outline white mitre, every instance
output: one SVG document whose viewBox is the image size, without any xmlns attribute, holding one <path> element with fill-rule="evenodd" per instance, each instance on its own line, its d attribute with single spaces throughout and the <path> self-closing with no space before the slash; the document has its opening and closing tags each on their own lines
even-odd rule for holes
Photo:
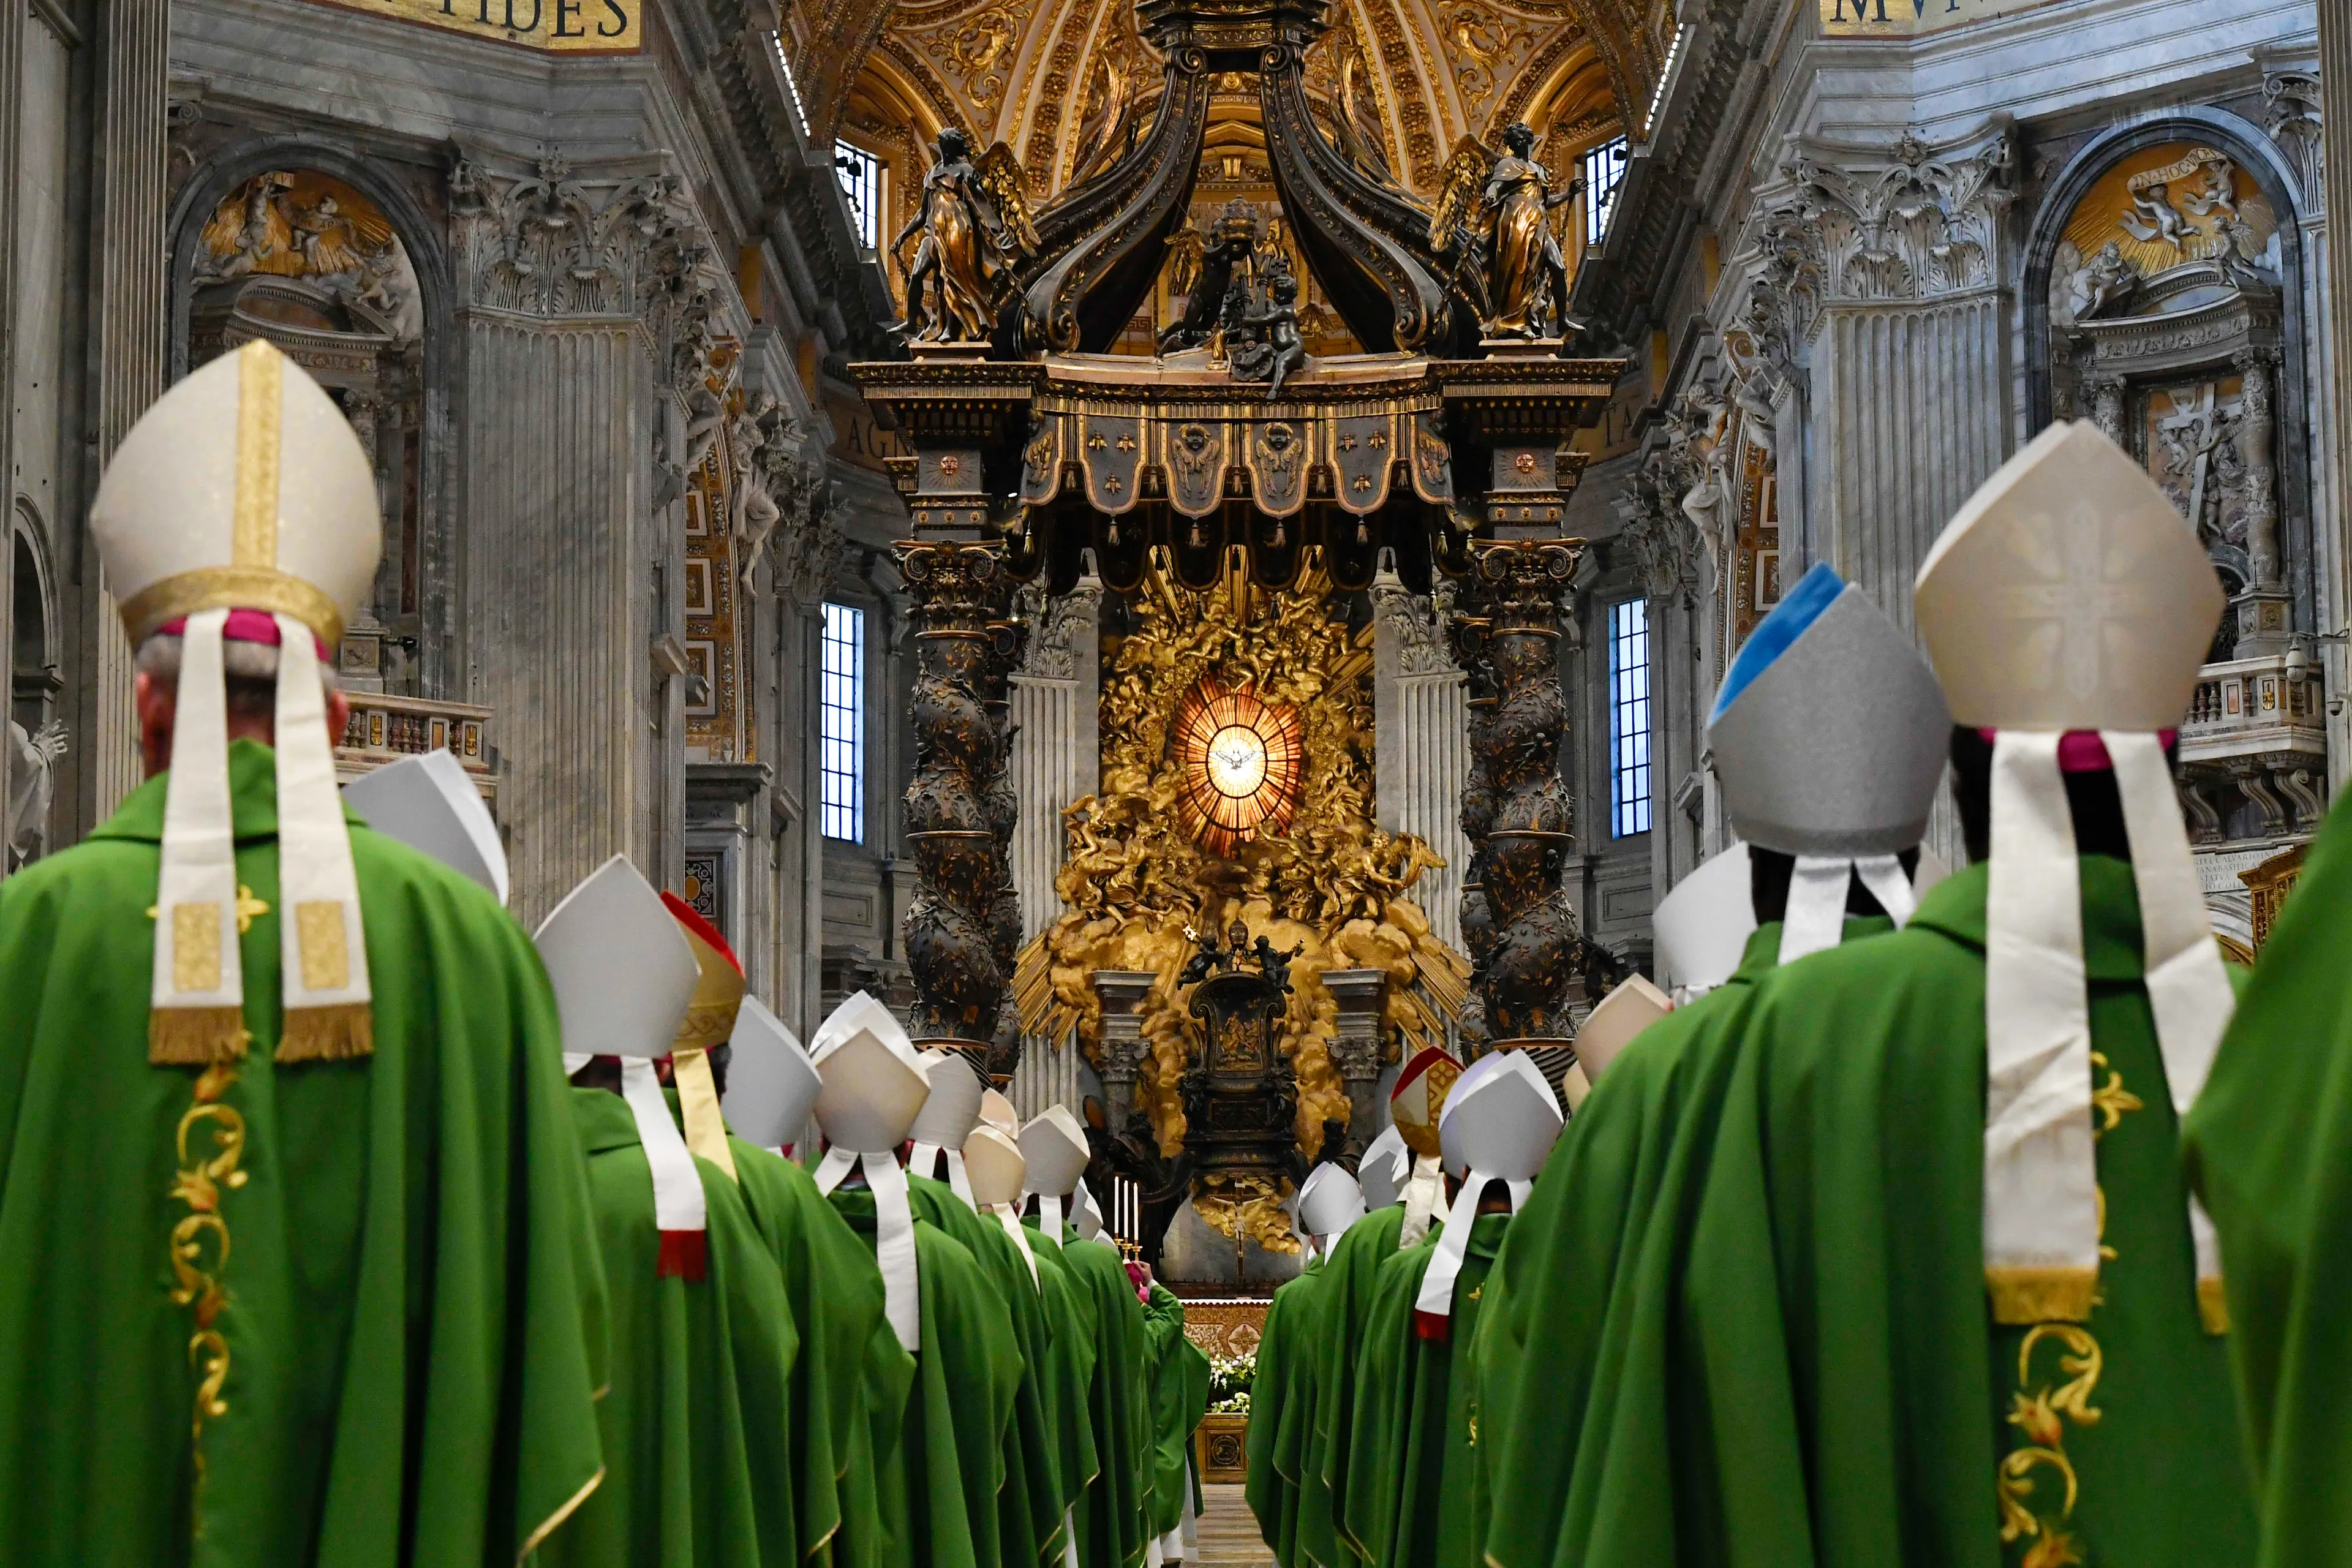
<svg viewBox="0 0 2352 1568">
<path fill-rule="evenodd" d="M 1320 1249 L 1327 1254 L 1347 1229 L 1368 1212 L 1365 1195 L 1356 1178 L 1339 1164 L 1327 1163 L 1317 1165 L 1301 1183 L 1294 1203 L 1297 1228 L 1305 1235 L 1320 1239 Z"/>
<path fill-rule="evenodd" d="M 1987 927 L 1987 1113 L 1983 1248 L 1995 1321 L 2016 1323 L 2086 1318 L 2096 1297 L 2101 1226 L 2093 1117 L 2093 1065 L 2077 853 L 2063 773 L 2111 765 L 2128 837 L 2145 945 L 2145 982 L 2175 1111 L 2185 1114 L 2201 1089 L 2234 1001 L 2210 929 L 2163 742 L 2188 710 L 2225 596 L 2198 537 L 2144 469 L 2092 425 L 2059 422 L 2011 459 L 1964 506 L 1929 552 L 1916 584 L 1916 617 L 1956 722 L 1993 731 Z M 2194 1198 L 2189 1212 L 2201 1306 L 2211 1329 L 2222 1322 L 2218 1238 Z"/>
<path fill-rule="evenodd" d="M 727 1090 L 721 1105 L 727 1121 L 739 1136 L 759 1146 L 785 1153 L 797 1142 L 810 1117 L 823 1083 L 806 1051 L 792 1030 L 755 996 L 745 995 L 731 1032 Z"/>
<path fill-rule="evenodd" d="M 457 759 L 446 747 L 380 766 L 343 787 L 344 801 L 374 830 L 431 856 L 489 889 L 504 904 L 509 893 L 509 866 L 496 824 L 479 793 Z"/>
<path fill-rule="evenodd" d="M 1076 1189 L 1091 1156 L 1091 1148 L 1083 1127 L 1066 1107 L 1056 1103 L 1023 1127 L 1020 1141 L 1028 1165 L 1027 1188 L 1037 1196 L 1040 1230 L 1049 1241 L 1059 1244 L 1066 1200 Z"/>
<path fill-rule="evenodd" d="M 1578 1056 L 1589 1077 L 1597 1080 L 1628 1043 L 1671 1010 L 1673 1004 L 1654 984 L 1637 973 L 1629 976 L 1597 1005 L 1578 1033 L 1575 1043 Z"/>
<path fill-rule="evenodd" d="M 829 1146 L 814 1176 L 819 1189 L 830 1194 L 854 1168 L 861 1170 L 876 1202 L 877 1258 L 886 1286 L 886 1314 L 903 1347 L 911 1352 L 920 1350 L 919 1278 L 913 1217 L 905 1172 L 896 1155 L 931 1092 L 929 1076 L 902 1024 L 881 1004 L 862 990 L 844 1001 L 820 1027 L 810 1057 L 822 1082 L 813 1110 Z"/>
<path fill-rule="evenodd" d="M 1025 1262 L 1034 1284 L 1038 1268 L 1027 1234 L 1019 1218 L 1019 1205 L 1025 1179 L 1025 1162 L 1015 1138 L 984 1121 L 971 1129 L 960 1152 L 962 1171 L 968 1184 L 969 1200 L 981 1214 L 992 1215 Z"/>
<path fill-rule="evenodd" d="M 1748 845 L 1738 843 L 1701 863 L 1672 888 L 1653 912 L 1654 937 L 1660 968 L 1675 984 L 1679 994 L 1694 997 L 1727 982 L 1744 958 L 1747 942 L 1757 929 L 1751 887 L 1751 866 Z"/>
<path fill-rule="evenodd" d="M 1383 1129 L 1360 1157 L 1357 1176 L 1369 1209 L 1383 1209 L 1397 1202 L 1402 1196 L 1402 1187 L 1411 1157 L 1401 1133 L 1391 1125 Z"/>
<path fill-rule="evenodd" d="M 1086 1240 L 1097 1240 L 1108 1227 L 1104 1215 L 1085 1181 L 1081 1179 L 1072 1190 L 1070 1206 L 1070 1224 L 1078 1237 Z"/>
<path fill-rule="evenodd" d="M 1504 1183 L 1514 1214 L 1523 1204 L 1565 1123 L 1554 1092 L 1524 1050 L 1490 1053 L 1465 1069 L 1446 1098 L 1441 1118 L 1442 1158 L 1459 1181 L 1456 1194 L 1415 1302 L 1416 1326 L 1424 1338 L 1446 1338 L 1454 1283 L 1464 1261 L 1484 1190 L 1492 1181 Z"/>
<path fill-rule="evenodd" d="M 258 339 L 201 367 L 159 398 L 121 441 L 92 502 L 89 523 L 133 648 L 160 630 L 176 630 L 183 641 L 162 846 L 151 991 L 150 1061 L 198 1066 L 240 1058 L 247 1048 L 223 649 L 225 637 L 281 647 L 274 723 L 283 1026 L 278 1061 L 360 1057 L 373 1052 L 372 998 L 356 877 L 334 766 L 318 658 L 327 658 L 369 593 L 382 549 L 375 473 L 350 425 L 321 387 L 270 344 Z"/>
<path fill-rule="evenodd" d="M 702 1278 L 707 1213 L 701 1179 L 658 1080 L 653 1061 L 669 1054 L 699 979 L 699 967 L 688 941 L 658 894 L 626 858 L 616 855 L 572 890 L 543 921 L 533 937 L 557 1004 L 567 1071 L 576 1071 L 596 1056 L 620 1058 L 623 1098 L 629 1107 L 648 1162 L 661 1239 L 658 1272 L 690 1279 Z"/>
<path fill-rule="evenodd" d="M 985 1085 L 963 1055 L 934 1047 L 921 1054 L 930 1089 L 922 1109 L 908 1130 L 912 1142 L 907 1168 L 913 1173 L 938 1179 L 942 1167 L 951 1189 L 969 1205 L 975 1202 L 964 1167 L 962 1149 L 968 1136 L 979 1122 Z"/>
</svg>

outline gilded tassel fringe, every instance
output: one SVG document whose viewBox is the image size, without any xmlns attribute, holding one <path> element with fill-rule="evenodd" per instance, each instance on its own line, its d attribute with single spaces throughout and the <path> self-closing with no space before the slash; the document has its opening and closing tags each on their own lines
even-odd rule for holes
<svg viewBox="0 0 2352 1568">
<path fill-rule="evenodd" d="M 2200 1321 L 2204 1332 L 2210 1336 L 2224 1336 L 2229 1332 L 2230 1318 L 2223 1280 L 2220 1278 L 2200 1278 L 2196 1283 Z"/>
<path fill-rule="evenodd" d="M 160 1007 L 150 1010 L 150 1064 L 162 1066 L 205 1067 L 240 1060 L 246 1057 L 251 1037 L 244 1027 L 242 1007 Z"/>
<path fill-rule="evenodd" d="M 329 1006 L 290 1009 L 286 1014 L 283 1036 L 273 1059 L 281 1064 L 322 1060 L 347 1060 L 371 1056 L 373 1050 L 372 1005 L 365 1002 Z"/>
<path fill-rule="evenodd" d="M 2011 1325 L 2029 1325 L 2051 1321 L 2086 1321 L 2096 1299 L 2098 1278 L 2096 1270 L 2062 1268 L 2000 1267 L 1986 1268 L 1987 1283 L 1995 1322 Z"/>
</svg>

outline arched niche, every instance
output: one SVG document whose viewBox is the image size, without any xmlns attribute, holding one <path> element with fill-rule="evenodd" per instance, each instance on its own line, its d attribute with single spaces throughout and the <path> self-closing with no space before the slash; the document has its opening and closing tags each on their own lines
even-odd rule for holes
<svg viewBox="0 0 2352 1568">
<path fill-rule="evenodd" d="M 2029 411 L 2035 430 L 2055 418 L 2092 419 L 2139 459 L 2195 522 L 2238 606 L 2225 621 L 2213 658 L 2282 651 L 2294 633 L 2315 629 L 2315 578 L 2305 392 L 2308 378 L 2300 184 L 2277 148 L 2251 123 L 2223 110 L 2195 107 L 2148 117 L 2091 139 L 2059 173 L 2032 220 L 2024 275 Z M 2260 559 L 2265 510 L 2274 536 L 2275 569 Z M 2266 607 L 2242 604 L 2249 588 L 2275 593 Z"/>
<path fill-rule="evenodd" d="M 30 499 L 19 497 L 10 515 L 5 544 L 6 575 L 0 584 L 9 595 L 7 668 L 9 681 L 7 722 L 0 727 L 0 742 L 9 746 L 6 796 L 0 799 L 0 868 L 12 869 L 46 853 L 49 844 L 50 763 L 28 751 L 47 738 L 64 683 L 58 669 L 57 601 L 47 545 L 47 532 Z"/>
<path fill-rule="evenodd" d="M 441 692 L 455 664 L 454 558 L 446 486 L 451 294 L 441 233 L 403 185 L 373 163 L 334 146 L 279 135 L 235 143 L 202 163 L 182 186 L 172 210 L 171 353 L 173 377 L 258 336 L 268 339 L 316 377 L 347 415 L 377 470 L 384 549 L 372 601 L 354 620 L 341 649 L 341 675 L 350 689 L 423 696 Z"/>
</svg>

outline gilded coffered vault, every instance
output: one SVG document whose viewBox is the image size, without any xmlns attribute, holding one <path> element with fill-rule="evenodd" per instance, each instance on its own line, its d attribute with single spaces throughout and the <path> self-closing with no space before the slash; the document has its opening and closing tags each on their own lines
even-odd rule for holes
<svg viewBox="0 0 2352 1568">
<path fill-rule="evenodd" d="M 1467 137 L 1497 146 L 1506 126 L 1523 120 L 1538 132 L 1538 156 L 1554 171 L 1570 168 L 1578 153 L 1622 132 L 1621 104 L 1644 102 L 1663 57 L 1657 40 L 1673 29 L 1669 0 L 1340 0 L 1305 62 L 1305 83 L 1318 131 L 1342 155 L 1428 203 L 1438 194 L 1450 153 Z M 1164 61 L 1139 27 L 1134 0 L 940 0 L 888 9 L 829 121 L 838 135 L 876 154 L 884 164 L 878 228 L 883 248 L 913 214 L 931 142 L 944 126 L 965 128 L 976 152 L 1002 141 L 1019 163 L 1032 204 L 1040 206 L 1099 172 L 1146 135 L 1160 109 Z M 1255 76 L 1228 70 L 1213 79 L 1190 226 L 1202 232 L 1236 199 L 1273 220 L 1280 209 Z M 812 121 L 829 105 L 841 49 L 861 46 L 839 0 L 802 0 Z M 1307 266 L 1293 268 L 1306 283 L 1301 323 L 1318 353 L 1355 348 Z M 1179 279 L 1162 276 L 1120 351 L 1149 352 L 1150 335 L 1169 321 Z M 884 255 L 883 265 L 902 298 L 908 257 Z"/>
</svg>

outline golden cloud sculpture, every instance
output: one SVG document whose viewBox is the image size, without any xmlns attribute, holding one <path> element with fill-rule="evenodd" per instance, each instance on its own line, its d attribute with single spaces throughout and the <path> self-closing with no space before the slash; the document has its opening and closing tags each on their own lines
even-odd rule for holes
<svg viewBox="0 0 2352 1568">
<path fill-rule="evenodd" d="M 1423 870 L 1443 864 L 1422 838 L 1382 831 L 1373 821 L 1370 630 L 1355 635 L 1312 549 L 1291 586 L 1276 592 L 1252 583 L 1242 556 L 1210 592 L 1184 589 L 1163 560 L 1154 562 L 1138 598 L 1133 630 L 1105 648 L 1100 791 L 1065 808 L 1066 861 L 1056 883 L 1066 911 L 1022 952 L 1014 989 L 1024 1031 L 1058 1041 L 1076 1033 L 1089 1058 L 1098 1060 L 1101 1010 L 1090 979 L 1097 970 L 1146 971 L 1159 976 L 1141 1005 L 1141 1032 L 1150 1049 L 1137 1088 L 1164 1155 L 1181 1150 L 1186 1126 L 1177 1088 L 1192 1054 L 1192 1029 L 1176 979 L 1195 949 L 1185 929 L 1224 931 L 1235 919 L 1280 951 L 1301 949 L 1289 972 L 1295 993 L 1278 1034 L 1298 1080 L 1297 1139 L 1309 1158 L 1320 1151 L 1324 1121 L 1346 1121 L 1349 1104 L 1328 1047 L 1337 1034 L 1338 1005 L 1319 978 L 1329 968 L 1380 968 L 1389 975 L 1385 1017 L 1409 1050 L 1443 1040 L 1465 995 L 1469 962 L 1436 936 L 1409 893 Z M 1185 804 L 1213 761 L 1190 737 L 1229 731 L 1244 713 L 1296 737 L 1297 784 L 1244 835 L 1210 836 Z M 1239 785 L 1257 764 L 1234 745 L 1225 782 Z M 1234 1224 L 1230 1194 L 1211 1219 Z M 1280 1194 L 1250 1194 L 1264 1207 Z"/>
</svg>

